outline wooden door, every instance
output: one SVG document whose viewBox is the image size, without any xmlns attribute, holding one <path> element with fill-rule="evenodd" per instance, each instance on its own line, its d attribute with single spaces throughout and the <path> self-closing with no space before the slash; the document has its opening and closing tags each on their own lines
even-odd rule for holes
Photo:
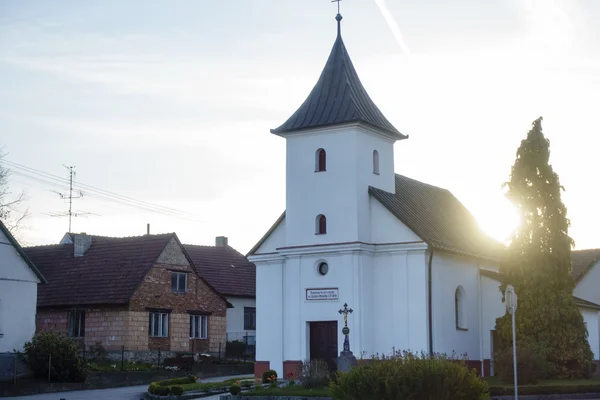
<svg viewBox="0 0 600 400">
<path fill-rule="evenodd" d="M 328 364 L 330 371 L 335 371 L 337 368 L 338 348 L 338 340 L 337 321 L 320 321 L 318 322 L 310 322 L 310 360 L 322 359 Z"/>
</svg>

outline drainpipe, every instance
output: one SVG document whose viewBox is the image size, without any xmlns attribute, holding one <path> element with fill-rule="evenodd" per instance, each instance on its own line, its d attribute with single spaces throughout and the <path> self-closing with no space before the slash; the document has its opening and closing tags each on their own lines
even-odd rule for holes
<svg viewBox="0 0 600 400">
<path fill-rule="evenodd" d="M 478 299 L 479 329 L 480 360 L 481 368 L 481 377 L 485 376 L 484 360 L 483 347 L 483 334 L 484 336 L 483 327 L 483 300 L 482 296 L 481 275 L 481 267 L 478 262 L 477 267 L 478 289 Z"/>
<path fill-rule="evenodd" d="M 433 248 L 430 244 L 430 252 L 428 266 L 428 311 L 429 333 L 428 331 L 429 339 L 429 351 L 431 357 L 434 353 L 433 350 L 433 329 L 432 322 L 433 324 L 432 309 L 432 266 L 433 252 Z"/>
</svg>

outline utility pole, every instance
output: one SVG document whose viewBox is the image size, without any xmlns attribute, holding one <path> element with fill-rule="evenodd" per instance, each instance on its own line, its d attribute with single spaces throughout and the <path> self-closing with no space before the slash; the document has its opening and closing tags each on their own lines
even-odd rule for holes
<svg viewBox="0 0 600 400">
<path fill-rule="evenodd" d="M 75 170 L 75 166 L 71 166 L 63 165 L 69 172 L 69 194 L 67 195 L 56 191 L 52 191 L 58 194 L 61 199 L 69 201 L 69 208 L 67 212 L 51 214 L 48 214 L 53 217 L 61 217 L 68 216 L 69 220 L 69 227 L 68 232 L 71 233 L 72 229 L 72 217 L 75 217 L 90 214 L 92 214 L 87 212 L 79 213 L 74 213 L 72 208 L 73 204 L 73 199 L 83 198 L 83 192 L 79 191 L 79 195 L 75 196 L 73 194 L 73 181 L 76 174 Z"/>
</svg>

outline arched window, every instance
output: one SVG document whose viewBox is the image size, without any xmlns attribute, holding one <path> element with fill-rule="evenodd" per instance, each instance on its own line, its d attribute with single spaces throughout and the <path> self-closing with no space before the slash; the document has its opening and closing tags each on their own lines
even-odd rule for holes
<svg viewBox="0 0 600 400">
<path fill-rule="evenodd" d="M 373 153 L 373 173 L 375 174 L 379 174 L 379 154 L 377 150 L 374 150 Z"/>
<path fill-rule="evenodd" d="M 462 286 L 458 286 L 455 292 L 455 312 L 456 330 L 467 330 L 466 325 L 466 314 L 465 307 L 466 309 L 465 291 Z"/>
<path fill-rule="evenodd" d="M 326 153 L 324 149 L 321 148 L 316 151 L 315 158 L 315 172 L 327 171 L 326 170 Z"/>
<path fill-rule="evenodd" d="M 318 215 L 316 219 L 316 228 L 315 230 L 316 234 L 326 234 L 327 232 L 327 226 L 326 217 L 323 215 Z"/>
</svg>

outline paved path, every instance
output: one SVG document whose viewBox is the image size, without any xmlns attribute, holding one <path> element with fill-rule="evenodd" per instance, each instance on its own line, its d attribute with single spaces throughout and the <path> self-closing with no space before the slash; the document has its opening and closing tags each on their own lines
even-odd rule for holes
<svg viewBox="0 0 600 400">
<path fill-rule="evenodd" d="M 6 397 L 7 399 L 30 400 L 109 400 L 113 399 L 136 400 L 142 399 L 149 385 L 143 386 L 136 386 L 116 388 L 93 390 L 77 391 L 63 392 L 35 395 L 28 396 Z M 250 376 L 248 375 L 240 375 L 236 376 L 227 376 L 223 377 L 202 379 L 202 382 L 219 382 L 233 378 L 240 378 Z M 205 400 L 218 400 L 220 395 L 217 395 L 203 398 Z"/>
</svg>

